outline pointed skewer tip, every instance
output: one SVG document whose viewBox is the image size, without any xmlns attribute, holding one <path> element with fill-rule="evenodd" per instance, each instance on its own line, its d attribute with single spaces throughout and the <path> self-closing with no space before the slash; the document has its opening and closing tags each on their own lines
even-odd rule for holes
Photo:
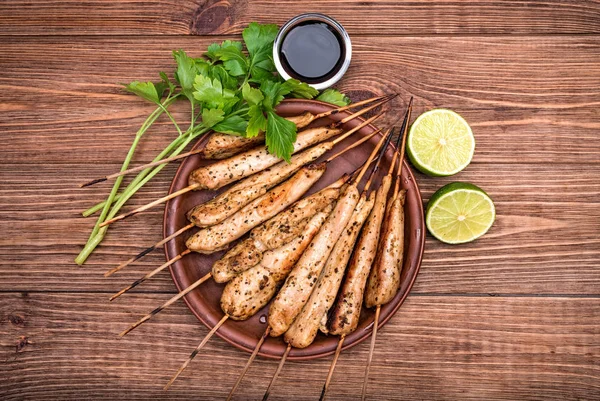
<svg viewBox="0 0 600 401">
<path fill-rule="evenodd" d="M 375 166 L 374 167 L 369 174 L 367 181 L 363 189 L 363 193 L 366 193 L 370 188 L 372 181 L 379 169 L 380 163 L 382 159 L 388 148 L 394 133 L 394 129 L 390 127 L 383 136 L 387 136 L 385 143 L 381 148 L 375 162 Z"/>
<path fill-rule="evenodd" d="M 79 184 L 79 188 L 81 188 L 88 187 L 101 182 L 107 181 L 107 179 L 106 177 L 102 177 L 104 178 L 95 179 L 85 183 L 81 184 Z"/>
</svg>

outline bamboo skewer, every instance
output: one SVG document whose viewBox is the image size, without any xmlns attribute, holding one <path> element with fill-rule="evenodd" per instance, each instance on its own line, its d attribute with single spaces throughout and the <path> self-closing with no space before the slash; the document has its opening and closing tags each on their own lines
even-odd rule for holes
<svg viewBox="0 0 600 401">
<path fill-rule="evenodd" d="M 194 227 L 194 223 L 191 223 L 160 241 L 148 248 L 139 253 L 135 256 L 117 266 L 104 274 L 105 277 L 108 277 L 132 263 L 140 259 L 149 253 L 176 237 L 190 229 Z"/>
<path fill-rule="evenodd" d="M 338 152 L 327 159 L 326 158 L 326 162 L 329 162 L 333 160 L 342 154 L 358 146 L 367 141 L 373 137 L 377 134 L 381 132 L 381 129 L 377 129 L 377 130 L 370 134 L 364 137 Z"/>
<path fill-rule="evenodd" d="M 125 175 L 143 170 L 157 166 L 163 164 L 169 163 L 173 161 L 179 160 L 202 152 L 205 148 L 201 147 L 198 149 L 187 152 L 174 156 L 149 163 L 133 168 L 125 170 L 121 172 L 111 174 L 104 177 L 92 180 L 83 184 L 79 184 L 79 188 L 83 188 L 86 187 Z"/>
<path fill-rule="evenodd" d="M 354 184 L 357 185 L 362 179 L 362 178 L 366 172 L 368 167 L 373 161 L 378 152 L 386 141 L 390 134 L 391 130 L 388 130 L 386 134 L 384 134 L 375 147 L 369 156 L 366 162 L 361 170 L 354 180 Z"/>
<path fill-rule="evenodd" d="M 371 98 L 344 106 L 314 115 L 314 120 L 329 116 L 334 115 L 340 112 L 360 106 L 374 102 L 382 101 L 395 98 L 399 94 L 391 94 L 387 95 L 376 97 Z"/>
<path fill-rule="evenodd" d="M 345 339 L 345 335 L 341 335 L 337 345 L 335 353 L 324 385 L 319 400 L 321 401 L 325 400 L 326 393 L 332 378 L 335 368 L 338 359 L 341 351 L 341 349 Z"/>
<path fill-rule="evenodd" d="M 351 135 L 358 131 L 364 127 L 372 123 L 381 117 L 385 113 L 381 112 L 367 119 L 363 122 L 339 136 L 330 142 L 334 145 L 334 146 L 346 139 Z"/>
<path fill-rule="evenodd" d="M 168 267 L 183 257 L 191 252 L 191 250 L 187 249 L 178 255 L 177 255 L 154 270 L 148 273 L 141 278 L 137 280 L 127 287 L 123 289 L 111 297 L 110 300 L 111 301 L 115 299 L 124 293 L 128 291 L 142 283 L 164 269 L 164 268 Z"/>
<path fill-rule="evenodd" d="M 413 99 L 412 96 L 409 102 L 407 116 L 403 124 L 400 134 L 402 138 L 402 142 L 399 149 L 399 153 L 398 158 L 399 158 L 396 177 L 396 181 L 394 191 L 394 197 L 398 194 L 401 178 L 401 174 L 403 166 L 405 151 L 406 142 L 408 134 L 408 126 L 412 109 L 412 103 Z"/>
<path fill-rule="evenodd" d="M 130 217 L 181 195 L 199 188 L 201 184 L 195 183 L 177 191 L 149 203 L 124 214 L 119 215 L 100 224 L 100 228 L 106 226 L 120 220 Z M 368 119 L 332 141 L 331 142 L 335 145 L 362 128 L 380 118 L 384 113 L 380 113 Z M 368 109 L 364 109 L 345 119 L 351 118 L 356 118 L 358 113 L 362 113 Z M 371 108 L 376 107 L 380 104 L 377 104 Z"/>
<path fill-rule="evenodd" d="M 191 354 L 165 386 L 163 390 L 167 390 L 174 382 L 183 371 L 195 357 L 199 351 L 203 348 L 208 341 L 225 322 L 229 317 L 228 315 L 224 315 L 222 319 L 215 325 Z"/>
<path fill-rule="evenodd" d="M 393 135 L 393 130 L 388 130 L 385 135 L 387 138 L 382 150 L 377 157 L 375 165 L 368 178 L 363 189 L 363 193 L 367 193 L 369 190 L 373 180 L 375 177 L 379 169 L 381 161 L 388 147 L 390 142 Z"/>
<path fill-rule="evenodd" d="M 100 224 L 100 227 L 103 227 L 136 214 L 144 211 L 162 203 L 198 188 L 201 184 L 196 183 L 179 190 L 168 195 L 151 202 L 136 209 L 132 211 L 115 217 L 104 222 Z"/>
<path fill-rule="evenodd" d="M 396 164 L 397 158 L 400 157 L 400 165 L 402 165 L 404 159 L 404 155 L 407 135 L 408 125 L 412 111 L 413 96 L 411 97 L 407 108 L 407 112 L 401 126 L 400 131 L 395 144 L 396 150 L 393 155 L 392 161 L 389 168 L 387 173 L 388 175 L 392 174 Z"/>
<path fill-rule="evenodd" d="M 86 187 L 131 173 L 137 172 L 142 170 L 185 158 L 203 152 L 205 148 L 201 148 L 167 158 L 156 161 L 115 173 L 80 184 L 79 185 L 80 188 Z M 312 121 L 325 117 L 336 114 L 342 111 L 374 102 L 381 102 L 365 110 L 368 111 L 396 97 L 398 94 L 392 94 L 390 95 L 375 97 L 368 99 L 346 106 L 334 109 L 321 113 L 315 115 Z M 348 121 L 340 122 L 335 124 L 341 125 Z"/>
<path fill-rule="evenodd" d="M 286 360 L 292 347 L 291 344 L 288 344 L 280 361 L 276 370 L 262 399 L 262 401 L 266 401 L 269 398 L 271 389 L 273 385 L 277 379 L 281 371 L 282 370 Z"/>
<path fill-rule="evenodd" d="M 237 388 L 243 379 L 246 373 L 253 361 L 256 357 L 258 353 L 270 331 L 270 327 L 267 328 L 261 337 L 259 341 L 255 347 L 251 355 L 243 369 L 240 375 L 232 388 L 227 398 L 227 401 L 230 401 Z"/>
<path fill-rule="evenodd" d="M 395 98 L 398 94 L 393 94 L 395 95 L 389 96 L 385 99 L 365 108 L 358 111 L 346 117 L 339 121 L 330 125 L 334 128 L 337 128 L 350 121 L 376 108 L 386 103 Z M 383 115 L 383 112 L 379 113 Z"/>
<path fill-rule="evenodd" d="M 402 125 L 400 133 L 397 142 L 401 141 L 400 147 L 396 146 L 396 152 L 389 170 L 388 174 L 392 173 L 396 159 L 398 157 L 398 162 L 396 176 L 396 181 L 393 194 L 394 199 L 398 194 L 400 183 L 404 157 L 407 133 L 409 123 L 412 109 L 412 104 L 413 98 L 411 97 L 408 107 L 407 113 Z M 366 396 L 367 387 L 370 368 L 375 345 L 381 308 L 381 305 L 377 305 L 375 313 L 373 330 L 367 363 L 365 371 L 362 393 L 362 400 L 364 401 Z"/>
<path fill-rule="evenodd" d="M 210 272 L 205 275 L 183 290 L 171 298 L 163 304 L 144 316 L 135 323 L 131 325 L 128 329 L 124 330 L 120 335 L 122 337 L 160 312 L 164 309 L 183 297 L 203 283 L 208 280 L 212 277 L 212 273 Z"/>
<path fill-rule="evenodd" d="M 377 331 L 381 307 L 382 306 L 378 305 L 375 312 L 373 331 L 370 346 L 367 362 L 365 370 L 365 376 L 363 384 L 361 400 L 363 401 L 365 400 L 371 363 L 376 340 Z"/>
</svg>

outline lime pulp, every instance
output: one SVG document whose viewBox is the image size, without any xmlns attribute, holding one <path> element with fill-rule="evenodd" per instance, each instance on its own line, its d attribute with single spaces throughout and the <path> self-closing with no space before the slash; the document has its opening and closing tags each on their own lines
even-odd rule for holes
<svg viewBox="0 0 600 401">
<path fill-rule="evenodd" d="M 411 126 L 406 146 L 408 155 L 413 165 L 423 173 L 433 176 L 449 176 L 457 173 L 464 169 L 471 161 L 475 150 L 475 140 L 471 129 L 465 119 L 455 112 L 447 109 L 433 109 L 420 115 Z"/>
<path fill-rule="evenodd" d="M 456 244 L 470 242 L 480 237 L 490 229 L 495 219 L 495 207 L 493 202 L 486 192 L 471 183 L 454 182 L 444 186 L 434 193 L 428 205 L 426 215 L 426 225 L 431 234 L 442 242 Z"/>
</svg>

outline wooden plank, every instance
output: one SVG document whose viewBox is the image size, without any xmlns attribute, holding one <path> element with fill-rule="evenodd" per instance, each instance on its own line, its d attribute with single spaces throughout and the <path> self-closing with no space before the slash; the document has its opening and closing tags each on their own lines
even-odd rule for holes
<svg viewBox="0 0 600 401">
<path fill-rule="evenodd" d="M 495 201 L 498 215 L 496 223 L 488 234 L 476 242 L 459 246 L 445 245 L 428 236 L 422 268 L 414 290 L 421 293 L 493 293 L 600 294 L 600 272 L 597 268 L 600 257 L 600 241 L 597 236 L 600 225 L 600 184 L 597 179 L 600 172 L 597 166 L 552 164 L 542 167 L 532 164 L 484 164 L 474 163 L 456 177 L 434 178 L 416 175 L 425 203 L 434 191 L 446 183 L 457 180 L 472 182 L 484 188 Z M 83 189 L 75 188 L 79 183 L 117 169 L 118 165 L 91 165 L 69 164 L 47 165 L 4 164 L 0 177 L 0 224 L 3 234 L 0 243 L 0 290 L 73 291 L 92 291 L 115 292 L 163 262 L 162 251 L 156 251 L 112 278 L 106 279 L 101 274 L 162 238 L 162 222 L 163 208 L 159 207 L 112 226 L 106 239 L 83 268 L 75 266 L 73 260 L 86 240 L 94 221 L 80 217 L 80 212 L 105 196 L 109 188 L 106 183 Z M 135 196 L 124 211 L 146 203 L 166 193 L 176 166 L 172 165 Z M 163 274 L 139 287 L 140 291 L 175 291 L 168 273 Z"/>
<path fill-rule="evenodd" d="M 541 396 L 551 400 L 598 399 L 600 367 L 599 327 L 600 299 L 456 297 L 410 296 L 404 306 L 379 333 L 369 383 L 369 399 L 537 399 Z M 124 338 L 118 338 L 117 333 L 151 304 L 157 304 L 165 295 L 136 295 L 125 304 L 110 304 L 98 294 L 29 294 L 9 293 L 0 298 L 0 378 L 0 392 L 5 400 L 50 399 L 223 399 L 249 356 L 215 337 L 168 392 L 163 392 L 162 387 L 207 331 L 180 302 Z M 324 359 L 286 364 L 273 393 L 273 399 L 317 399 L 331 359 Z M 363 343 L 341 354 L 327 399 L 335 400 L 356 399 L 360 392 L 369 345 Z M 276 367 L 276 361 L 257 358 L 237 394 L 236 399 L 260 399 Z"/>
<path fill-rule="evenodd" d="M 208 35 L 238 33 L 252 21 L 282 24 L 295 15 L 309 11 L 325 13 L 339 20 L 352 35 L 426 35 L 469 34 L 562 34 L 600 33 L 600 4 L 596 1 L 534 1 L 486 0 L 463 2 L 436 0 L 424 3 L 405 0 L 392 2 L 379 0 L 366 2 L 334 0 L 312 2 L 308 8 L 304 2 L 268 0 L 229 1 L 211 0 L 189 0 L 174 2 L 144 1 L 113 2 L 109 1 L 81 2 L 66 0 L 51 2 L 38 1 L 27 3 L 15 0 L 0 3 L 0 35 L 133 35 L 178 34 Z"/>
<path fill-rule="evenodd" d="M 594 139 L 600 127 L 598 109 L 600 102 L 600 36 L 581 37 L 513 38 L 384 38 L 360 37 L 356 39 L 354 62 L 339 87 L 356 100 L 375 94 L 399 92 L 402 99 L 397 99 L 382 124 L 394 122 L 411 95 L 415 95 L 415 115 L 433 107 L 448 107 L 460 112 L 472 124 L 477 140 L 476 162 L 525 162 L 532 163 L 561 162 L 600 163 L 600 142 Z M 17 162 L 28 158 L 37 163 L 63 161 L 90 163 L 119 161 L 127 151 L 134 133 L 153 108 L 148 104 L 122 92 L 117 83 L 156 78 L 159 70 L 172 71 L 171 49 L 182 47 L 199 54 L 195 49 L 205 49 L 212 39 L 175 37 L 155 38 L 40 38 L 0 39 L 0 67 L 3 72 L 0 78 L 0 129 L 10 140 L 3 143 L 2 162 Z M 165 119 L 152 130 L 151 141 L 143 141 L 141 149 L 144 161 L 150 159 L 175 137 L 176 131 Z M 187 110 L 182 103 L 175 116 L 186 124 Z M 30 152 L 44 143 L 44 151 L 31 158 Z M 24 65 L 41 65 L 43 59 L 43 68 L 23 69 Z"/>
</svg>

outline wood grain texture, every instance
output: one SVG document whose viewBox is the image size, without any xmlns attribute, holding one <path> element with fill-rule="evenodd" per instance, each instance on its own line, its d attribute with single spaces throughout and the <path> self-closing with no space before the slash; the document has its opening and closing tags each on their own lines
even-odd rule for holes
<svg viewBox="0 0 600 401">
<path fill-rule="evenodd" d="M 335 0 L 304 2 L 289 0 L 195 0 L 173 1 L 118 1 L 102 0 L 91 2 L 64 0 L 51 2 L 37 1 L 26 3 L 16 0 L 5 0 L 0 5 L 0 35 L 17 35 L 25 33 L 32 35 L 132 35 L 179 34 L 208 35 L 238 33 L 252 21 L 276 23 L 280 25 L 295 15 L 306 12 L 321 12 L 338 19 L 352 35 L 388 35 L 517 34 L 600 33 L 600 3 L 594 0 L 576 1 L 559 0 L 550 2 L 533 0 L 529 1 L 505 0 L 454 1 L 440 0 L 417 2 L 409 0 L 393 1 L 357 1 Z"/>
<path fill-rule="evenodd" d="M 376 41 L 360 37 L 355 40 L 355 53 L 352 65 L 339 87 L 355 99 L 367 98 L 373 94 L 399 92 L 402 97 L 394 102 L 383 124 L 396 121 L 410 95 L 415 96 L 415 115 L 434 107 L 446 107 L 458 111 L 472 124 L 477 140 L 476 162 L 561 162 L 600 163 L 600 141 L 594 140 L 600 126 L 600 36 L 587 36 L 582 38 L 564 37 L 516 38 L 381 38 Z M 156 38 L 149 42 L 143 38 L 56 38 L 0 38 L 0 130 L 12 140 L 4 142 L 2 158 L 5 162 L 19 161 L 30 156 L 31 149 L 44 139 L 46 148 L 31 161 L 38 163 L 120 161 L 127 151 L 134 133 L 153 107 L 123 92 L 117 83 L 157 78 L 157 70 L 173 71 L 171 51 L 177 48 L 188 49 L 191 54 L 199 54 L 213 39 L 180 37 Z M 141 153 L 148 161 L 175 137 L 176 131 L 165 119 L 152 130 L 152 141 L 144 142 Z M 185 122 L 188 112 L 182 103 L 175 116 Z M 38 67 L 24 69 L 23 64 Z M 139 62 L 140 54 L 144 54 L 143 62 Z"/>
<path fill-rule="evenodd" d="M 197 56 L 212 42 L 236 37 L 250 21 L 282 23 L 299 12 L 318 11 L 334 16 L 351 32 L 354 49 L 352 65 L 339 87 L 357 101 L 380 93 L 400 92 L 383 123 L 395 122 L 410 96 L 415 96 L 414 116 L 435 106 L 458 110 L 473 127 L 477 144 L 474 162 L 457 176 L 439 179 L 416 174 L 425 203 L 439 186 L 456 180 L 473 182 L 486 190 L 496 202 L 498 218 L 490 233 L 471 244 L 447 246 L 428 236 L 421 271 L 408 301 L 379 333 L 369 385 L 369 400 L 600 400 L 600 140 L 600 0 L 361 1 L 189 0 L 177 1 L 4 1 L 0 2 L 0 258 L 0 399 L 5 400 L 69 400 L 224 399 L 248 356 L 215 337 L 167 393 L 161 388 L 207 332 L 180 301 L 121 340 L 116 334 L 176 292 L 168 273 L 163 273 L 111 304 L 107 297 L 165 260 L 159 250 L 107 280 L 102 273 L 162 237 L 162 212 L 160 208 L 115 225 L 85 267 L 72 264 L 94 222 L 77 214 L 107 194 L 107 183 L 80 190 L 75 185 L 118 169 L 134 134 L 152 107 L 122 92 L 119 83 L 156 78 L 158 70 L 173 71 L 172 49 L 182 48 Z M 270 399 L 316 400 L 331 362 L 327 359 L 286 364 Z M 362 344 L 341 355 L 327 399 L 331 400 L 359 399 L 368 345 Z M 257 359 L 234 399 L 252 401 L 261 397 L 276 367 L 276 361 Z M 133 164 L 149 161 L 175 136 L 175 129 L 161 118 L 141 143 Z M 177 165 L 171 165 L 134 197 L 124 211 L 165 194 Z M 173 114 L 185 123 L 188 112 L 184 105 L 175 105 Z"/>
<path fill-rule="evenodd" d="M 600 183 L 597 178 L 600 170 L 597 166 L 552 164 L 543 167 L 533 164 L 487 164 L 475 163 L 455 177 L 432 178 L 416 174 L 425 203 L 437 188 L 456 180 L 472 182 L 486 190 L 495 201 L 498 216 L 495 225 L 488 234 L 476 242 L 459 246 L 445 245 L 428 236 L 422 269 L 413 291 L 421 293 L 471 293 L 600 294 L 600 240 L 597 235 L 600 224 Z M 162 207 L 157 208 L 113 225 L 103 243 L 82 268 L 71 263 L 85 241 L 94 221 L 80 216 L 80 212 L 105 196 L 109 187 L 106 183 L 83 189 L 75 188 L 79 183 L 118 169 L 118 164 L 96 165 L 68 164 L 44 165 L 3 164 L 0 187 L 7 188 L 0 193 L 0 228 L 4 234 L 0 241 L 0 290 L 35 291 L 94 291 L 115 292 L 164 262 L 162 251 L 155 252 L 111 278 L 103 278 L 103 273 L 162 238 Z M 172 164 L 141 190 L 123 210 L 129 210 L 166 194 L 176 166 Z M 138 291 L 175 291 L 170 276 L 166 272 L 138 287 Z"/>
<path fill-rule="evenodd" d="M 541 399 L 559 400 L 592 399 L 600 398 L 600 347 L 597 341 L 600 331 L 594 319 L 600 314 L 600 299 L 456 297 L 409 296 L 406 303 L 388 324 L 382 328 L 376 344 L 368 399 L 430 399 L 442 397 L 446 399 Z M 0 392 L 5 400 L 43 399 L 224 399 L 249 355 L 233 348 L 217 338 L 211 340 L 188 369 L 168 392 L 163 392 L 162 386 L 208 330 L 196 322 L 180 302 L 126 337 L 118 338 L 116 334 L 150 304 L 154 304 L 164 297 L 159 295 L 135 295 L 124 305 L 109 304 L 98 294 L 27 294 L 11 293 L 0 298 Z M 273 393 L 273 399 L 313 400 L 317 398 L 328 369 L 330 357 L 315 361 L 286 364 Z M 331 385 L 328 400 L 358 399 L 369 345 L 363 343 L 342 354 Z M 255 361 L 235 398 L 239 400 L 260 399 L 276 366 L 276 361 L 260 359 Z M 16 345 L 26 342 L 18 351 Z"/>
</svg>

